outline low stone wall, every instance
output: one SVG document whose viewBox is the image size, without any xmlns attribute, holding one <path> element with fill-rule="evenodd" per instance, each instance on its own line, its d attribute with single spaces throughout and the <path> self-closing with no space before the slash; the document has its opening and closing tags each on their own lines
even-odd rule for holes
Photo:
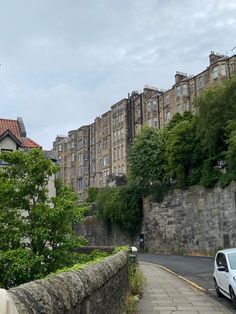
<svg viewBox="0 0 236 314">
<path fill-rule="evenodd" d="M 219 186 L 209 189 L 198 186 L 192 186 L 187 189 L 177 189 L 167 194 L 161 203 L 155 203 L 145 202 L 144 219 L 144 224 L 143 229 L 144 235 L 145 249 L 151 252 L 157 252 L 185 254 L 213 255 L 218 248 L 236 247 L 236 183 L 232 182 L 229 186 L 223 189 Z"/>
<path fill-rule="evenodd" d="M 101 262 L 85 267 L 79 271 L 72 271 L 50 276 L 46 279 L 38 280 L 24 284 L 9 290 L 9 292 L 20 314 L 79 314 L 112 314 L 121 313 L 126 300 L 129 285 L 128 280 L 128 254 L 125 252 L 121 252 L 108 257 Z"/>
</svg>

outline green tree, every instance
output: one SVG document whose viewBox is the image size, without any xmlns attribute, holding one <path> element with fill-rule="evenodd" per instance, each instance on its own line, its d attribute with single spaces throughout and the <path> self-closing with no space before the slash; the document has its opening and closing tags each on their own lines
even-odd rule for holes
<svg viewBox="0 0 236 314">
<path fill-rule="evenodd" d="M 129 150 L 128 157 L 128 179 L 140 188 L 140 192 L 144 195 L 148 195 L 155 188 L 157 188 L 164 184 L 168 183 L 168 178 L 166 174 L 166 165 L 167 167 L 166 152 L 165 139 L 164 132 L 155 129 L 146 125 L 142 129 L 140 133 L 134 140 L 133 144 Z"/>
<path fill-rule="evenodd" d="M 199 113 L 198 133 L 202 143 L 202 148 L 205 154 L 211 158 L 213 157 L 216 160 L 222 157 L 222 153 L 227 149 L 227 135 L 226 128 L 228 124 L 228 121 L 235 119 L 236 113 L 236 77 L 233 77 L 232 79 L 220 84 L 214 85 L 206 89 L 198 99 L 197 99 L 196 103 Z"/>
<path fill-rule="evenodd" d="M 140 230 L 142 221 L 143 214 L 142 207 L 142 198 L 137 187 L 128 184 L 128 185 L 119 186 L 111 188 L 105 188 L 100 190 L 97 196 L 96 205 L 98 212 L 99 216 L 106 222 L 109 227 L 113 224 L 117 225 L 123 231 L 127 233 L 132 237 L 137 234 Z"/>
<path fill-rule="evenodd" d="M 0 279 L 0 285 L 7 287 L 37 278 L 41 277 L 62 267 L 70 265 L 75 261 L 75 255 L 72 250 L 83 242 L 78 238 L 73 231 L 72 224 L 82 219 L 85 208 L 78 207 L 77 202 L 77 196 L 68 188 L 61 187 L 55 197 L 49 197 L 48 192 L 48 183 L 49 177 L 55 175 L 59 168 L 49 160 L 45 158 L 43 152 L 37 148 L 26 153 L 20 150 L 13 152 L 4 152 L 0 154 L 0 159 L 6 163 L 6 166 L 0 168 L 0 266 L 1 270 Z"/>
<path fill-rule="evenodd" d="M 228 170 L 231 174 L 235 181 L 236 177 L 236 120 L 235 120 L 228 122 L 227 132 L 228 130 L 228 138 L 227 142 L 228 146 L 228 149 L 226 153 L 226 161 Z"/>
<path fill-rule="evenodd" d="M 176 180 L 177 186 L 185 186 L 191 184 L 195 184 L 199 182 L 200 174 L 199 168 L 201 161 L 202 156 L 199 149 L 200 144 L 197 139 L 196 134 L 196 128 L 198 119 L 190 114 L 185 114 L 179 122 L 172 127 L 168 133 L 168 137 L 166 147 L 167 148 L 168 172 L 169 176 Z"/>
</svg>

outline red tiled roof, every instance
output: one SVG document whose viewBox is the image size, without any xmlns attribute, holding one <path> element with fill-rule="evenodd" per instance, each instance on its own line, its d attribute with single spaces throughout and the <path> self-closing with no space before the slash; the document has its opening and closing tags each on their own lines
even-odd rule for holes
<svg viewBox="0 0 236 314">
<path fill-rule="evenodd" d="M 41 147 L 40 145 L 35 142 L 31 139 L 27 137 L 22 137 L 21 130 L 20 132 L 20 127 L 17 120 L 5 119 L 0 118 L 0 136 L 4 134 L 7 130 L 11 131 L 11 132 L 21 143 L 20 147 L 25 148 L 32 148 Z"/>
<path fill-rule="evenodd" d="M 40 145 L 31 139 L 27 137 L 22 137 L 21 140 L 21 147 L 24 148 L 32 148 L 41 147 Z"/>
<path fill-rule="evenodd" d="M 4 119 L 0 119 L 0 135 L 2 135 L 5 131 L 10 130 L 20 141 L 21 137 L 19 126 L 17 120 Z"/>
</svg>

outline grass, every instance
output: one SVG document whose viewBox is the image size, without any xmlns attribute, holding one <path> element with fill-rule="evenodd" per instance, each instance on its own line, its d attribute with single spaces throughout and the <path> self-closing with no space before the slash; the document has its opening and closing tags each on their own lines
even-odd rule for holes
<svg viewBox="0 0 236 314">
<path fill-rule="evenodd" d="M 136 270 L 133 265 L 129 265 L 129 278 L 130 286 L 129 293 L 126 304 L 125 313 L 128 314 L 133 314 L 137 313 L 137 308 L 139 300 L 142 298 L 144 292 L 144 288 L 146 284 L 146 280 L 141 270 L 137 265 Z"/>
</svg>

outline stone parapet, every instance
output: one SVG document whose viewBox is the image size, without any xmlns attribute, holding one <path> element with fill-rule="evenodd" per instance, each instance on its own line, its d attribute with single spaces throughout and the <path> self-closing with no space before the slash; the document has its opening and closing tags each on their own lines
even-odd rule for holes
<svg viewBox="0 0 236 314">
<path fill-rule="evenodd" d="M 123 307 L 125 303 L 129 285 L 128 280 L 128 253 L 123 251 L 106 258 L 102 261 L 92 265 L 86 266 L 82 269 L 77 271 L 73 270 L 68 272 L 52 275 L 44 279 L 38 280 L 24 284 L 9 290 L 9 292 L 20 314 L 65 314 L 63 313 L 72 314 L 78 313 L 89 314 L 114 314 L 122 313 Z"/>
</svg>

